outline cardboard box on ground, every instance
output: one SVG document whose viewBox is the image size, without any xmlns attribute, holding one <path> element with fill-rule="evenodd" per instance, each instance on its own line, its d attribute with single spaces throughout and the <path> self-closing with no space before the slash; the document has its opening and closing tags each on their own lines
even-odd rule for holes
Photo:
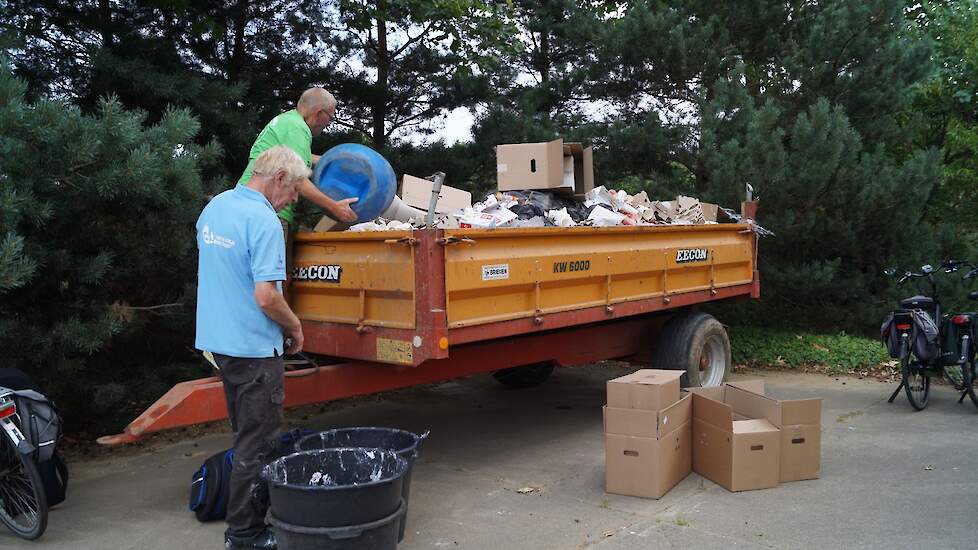
<svg viewBox="0 0 978 550">
<path fill-rule="evenodd" d="M 783 482 L 818 478 L 820 471 L 821 399 L 780 400 L 765 394 L 764 382 L 760 380 L 735 382 L 712 388 L 691 388 L 681 392 L 678 385 L 681 372 L 645 369 L 607 382 L 608 405 L 603 408 L 606 454 L 606 490 L 610 493 L 659 499 L 693 471 L 732 491 L 772 488 Z"/>
<path fill-rule="evenodd" d="M 603 409 L 606 452 L 606 490 L 611 493 L 650 498 L 660 498 L 689 474 L 691 469 L 690 421 L 692 399 L 688 394 L 680 398 L 679 378 L 682 372 L 645 369 L 608 382 L 608 405 Z"/>
<path fill-rule="evenodd" d="M 820 471 L 820 425 L 821 399 L 779 400 L 764 395 L 763 380 L 728 384 L 718 387 L 688 389 L 693 395 L 693 471 L 732 491 L 738 491 L 776 487 L 781 482 L 818 478 Z"/>
<path fill-rule="evenodd" d="M 763 380 L 727 383 L 730 386 L 750 392 L 760 398 L 744 402 L 745 406 L 750 405 L 749 414 L 762 415 L 779 429 L 780 435 L 781 458 L 779 471 L 781 482 L 787 482 L 818 478 L 820 474 L 821 412 L 822 399 L 818 398 L 787 400 L 779 400 L 766 394 Z"/>
</svg>

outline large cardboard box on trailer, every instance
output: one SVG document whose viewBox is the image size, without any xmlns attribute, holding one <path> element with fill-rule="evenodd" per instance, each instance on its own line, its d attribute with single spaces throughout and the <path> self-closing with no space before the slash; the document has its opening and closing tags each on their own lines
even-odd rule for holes
<svg viewBox="0 0 978 550">
<path fill-rule="evenodd" d="M 427 211 L 430 205 L 433 185 L 431 181 L 405 174 L 402 180 L 402 188 L 401 197 L 404 203 L 412 207 Z M 472 205 L 472 197 L 470 192 L 443 184 L 440 190 L 435 212 L 441 214 L 468 207 Z"/>
<path fill-rule="evenodd" d="M 496 146 L 497 168 L 497 185 L 499 191 L 553 190 L 575 195 L 583 195 L 593 189 L 593 156 L 591 146 L 585 147 L 580 143 L 564 143 L 561 138 L 549 142 L 535 143 L 505 144 Z"/>
</svg>

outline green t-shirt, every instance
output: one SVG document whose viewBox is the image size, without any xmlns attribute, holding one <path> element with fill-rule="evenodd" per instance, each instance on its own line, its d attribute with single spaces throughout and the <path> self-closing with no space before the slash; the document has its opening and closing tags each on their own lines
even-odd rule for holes
<svg viewBox="0 0 978 550">
<path fill-rule="evenodd" d="M 268 123 L 260 133 L 250 151 L 248 164 L 238 183 L 243 184 L 249 180 L 252 174 L 254 164 L 258 156 L 269 148 L 279 145 L 285 145 L 297 153 L 307 166 L 311 167 L 311 150 L 312 136 L 311 131 L 299 113 L 294 109 L 277 116 Z M 290 204 L 277 213 L 279 217 L 290 223 L 293 221 L 293 204 Z"/>
</svg>

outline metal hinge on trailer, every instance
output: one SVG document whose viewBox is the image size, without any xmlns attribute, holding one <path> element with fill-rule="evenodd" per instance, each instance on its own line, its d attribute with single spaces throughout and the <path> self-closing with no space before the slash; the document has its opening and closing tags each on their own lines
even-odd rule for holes
<svg viewBox="0 0 978 550">
<path fill-rule="evenodd" d="M 384 240 L 384 244 L 399 244 L 407 246 L 415 246 L 418 244 L 418 240 L 413 237 L 404 237 L 396 239 L 388 239 Z"/>
<path fill-rule="evenodd" d="M 455 235 L 437 239 L 438 244 L 444 245 L 463 244 L 474 244 L 476 241 L 473 239 L 466 237 L 456 237 Z"/>
</svg>

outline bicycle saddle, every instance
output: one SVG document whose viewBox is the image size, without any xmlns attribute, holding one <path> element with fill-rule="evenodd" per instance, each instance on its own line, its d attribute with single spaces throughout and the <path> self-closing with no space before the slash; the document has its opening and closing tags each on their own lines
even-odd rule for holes
<svg viewBox="0 0 978 550">
<path fill-rule="evenodd" d="M 933 298 L 921 295 L 917 295 L 912 297 L 901 300 L 900 305 L 902 308 L 909 309 L 922 309 L 931 307 L 935 304 Z"/>
</svg>

